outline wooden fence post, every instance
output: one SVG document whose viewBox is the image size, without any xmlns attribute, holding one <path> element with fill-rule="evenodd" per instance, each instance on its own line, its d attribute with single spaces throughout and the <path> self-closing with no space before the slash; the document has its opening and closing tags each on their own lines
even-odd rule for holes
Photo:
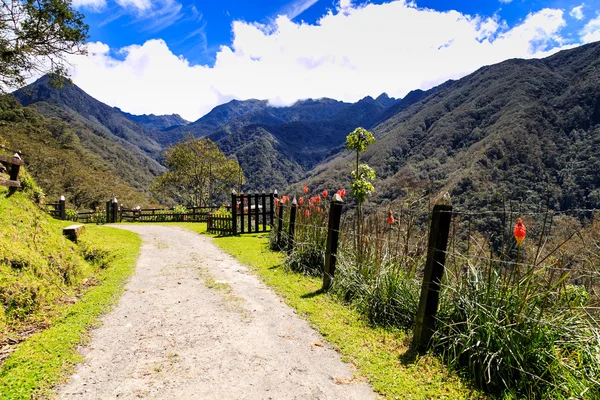
<svg viewBox="0 0 600 400">
<path fill-rule="evenodd" d="M 279 249 L 281 249 L 281 232 L 283 228 L 283 211 L 284 213 L 283 205 L 280 201 L 278 204 L 279 209 L 278 210 L 278 220 L 277 237 L 277 241 L 276 241 L 278 250 Z"/>
<path fill-rule="evenodd" d="M 262 232 L 266 232 L 267 228 L 267 217 L 266 219 L 267 214 L 266 203 L 266 199 L 267 195 L 263 192 L 261 196 L 262 198 L 262 217 L 263 227 Z"/>
<path fill-rule="evenodd" d="M 255 192 L 255 232 L 259 232 L 259 194 Z"/>
<path fill-rule="evenodd" d="M 296 198 L 294 198 L 291 205 L 290 213 L 290 217 L 288 233 L 288 253 L 291 253 L 293 251 L 294 243 L 294 238 L 295 224 L 297 209 L 297 202 Z"/>
<path fill-rule="evenodd" d="M 65 196 L 63 195 L 61 195 L 59 201 L 59 219 L 64 220 L 66 220 L 66 203 Z"/>
<path fill-rule="evenodd" d="M 275 225 L 274 218 L 274 214 L 275 198 L 277 198 L 277 192 L 275 189 L 274 192 L 270 193 L 269 197 L 270 201 L 269 217 L 271 229 L 272 231 Z"/>
<path fill-rule="evenodd" d="M 114 223 L 118 222 L 118 202 L 116 196 L 112 201 L 112 218 L 111 222 Z"/>
<path fill-rule="evenodd" d="M 244 231 L 244 195 L 242 194 L 240 194 L 240 231 L 243 235 Z"/>
<path fill-rule="evenodd" d="M 233 235 L 237 235 L 237 194 L 235 190 L 236 189 L 232 189 L 231 202 L 231 206 L 232 224 L 231 228 L 232 232 Z"/>
<path fill-rule="evenodd" d="M 247 194 L 247 201 L 248 209 L 247 207 L 248 215 L 248 233 L 251 233 L 252 231 L 252 213 L 251 204 L 252 196 L 249 194 Z"/>
<path fill-rule="evenodd" d="M 340 224 L 343 201 L 340 195 L 335 193 L 331 201 L 328 224 L 328 233 L 326 245 L 325 261 L 322 290 L 327 291 L 331 288 L 333 277 L 334 279 L 336 265 L 339 236 Z"/>
<path fill-rule="evenodd" d="M 10 171 L 10 178 L 8 178 L 12 181 L 17 181 L 18 183 L 18 178 L 20 170 L 20 165 L 18 164 L 11 164 Z M 17 189 L 17 187 L 11 186 L 9 188 L 9 192 L 11 195 L 15 193 Z M 15 153 L 13 156 L 14 159 L 21 160 L 19 153 Z"/>
<path fill-rule="evenodd" d="M 419 305 L 416 317 L 416 323 L 413 340 L 413 346 L 420 351 L 428 350 L 430 340 L 435 330 L 435 318 L 438 309 L 440 285 L 443 276 L 452 212 L 451 200 L 448 193 L 444 193 L 443 195 L 437 198 L 432 211 L 427 253 L 427 257 L 425 267 L 420 297 Z"/>
</svg>

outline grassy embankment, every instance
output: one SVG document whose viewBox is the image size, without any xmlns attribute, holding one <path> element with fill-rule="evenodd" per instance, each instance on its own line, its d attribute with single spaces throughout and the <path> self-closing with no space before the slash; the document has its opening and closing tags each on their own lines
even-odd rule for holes
<svg viewBox="0 0 600 400">
<path fill-rule="evenodd" d="M 306 319 L 340 352 L 344 360 L 356 366 L 358 372 L 356 379 L 367 379 L 377 392 L 389 399 L 457 399 L 484 398 L 485 396 L 469 387 L 463 380 L 448 371 L 438 358 L 429 355 L 421 356 L 409 351 L 411 335 L 401 330 L 389 330 L 371 327 L 364 317 L 354 310 L 343 305 L 331 296 L 319 292 L 322 283 L 320 279 L 289 272 L 283 267 L 284 255 L 268 249 L 268 234 L 255 234 L 238 237 L 215 237 L 214 242 L 222 249 L 247 265 L 282 296 L 288 304 L 296 309 L 300 315 Z M 176 224 L 180 226 L 201 233 L 205 232 L 205 224 Z"/>
<path fill-rule="evenodd" d="M 96 324 L 100 315 L 108 310 L 117 300 L 128 277 L 133 273 L 141 241 L 138 236 L 130 232 L 99 226 L 89 226 L 76 245 L 62 237 L 62 228 L 71 223 L 54 220 L 41 211 L 30 199 L 30 195 L 21 192 L 9 197 L 5 189 L 0 188 L 0 318 L 0 350 L 9 355 L 0 365 L 0 399 L 31 399 L 49 393 L 52 387 L 64 380 L 82 358 L 76 347 L 86 340 L 88 330 Z"/>
</svg>

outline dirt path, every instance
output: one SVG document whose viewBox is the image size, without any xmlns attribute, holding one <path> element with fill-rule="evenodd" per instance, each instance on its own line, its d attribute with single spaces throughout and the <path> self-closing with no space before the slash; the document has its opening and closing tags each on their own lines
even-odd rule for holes
<svg viewBox="0 0 600 400">
<path fill-rule="evenodd" d="M 351 368 L 342 362 L 339 355 L 327 345 L 322 348 L 323 339 L 243 266 L 214 246 L 209 238 L 175 227 L 141 225 L 120 227 L 140 234 L 144 242 L 135 275 L 129 283 L 115 310 L 104 318 L 101 327 L 93 331 L 91 342 L 82 352 L 86 359 L 77 369 L 70 381 L 58 390 L 58 397 L 66 399 L 130 399 L 135 398 L 186 399 L 367 399 L 376 397 L 367 384 L 353 381 Z"/>
</svg>

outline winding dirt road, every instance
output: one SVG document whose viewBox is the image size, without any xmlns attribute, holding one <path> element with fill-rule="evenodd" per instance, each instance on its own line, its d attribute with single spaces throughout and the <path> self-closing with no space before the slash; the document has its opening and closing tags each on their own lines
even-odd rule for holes
<svg viewBox="0 0 600 400">
<path fill-rule="evenodd" d="M 369 399 L 377 398 L 368 385 L 354 380 L 352 371 L 308 324 L 242 265 L 216 247 L 209 238 L 175 227 L 144 225 L 119 226 L 142 235 L 143 243 L 136 273 L 127 285 L 117 307 L 102 319 L 102 326 L 93 331 L 90 343 L 81 350 L 87 361 L 79 365 L 69 382 L 58 389 L 58 397 L 65 399 L 131 399 L 135 398 L 182 399 Z"/>
</svg>

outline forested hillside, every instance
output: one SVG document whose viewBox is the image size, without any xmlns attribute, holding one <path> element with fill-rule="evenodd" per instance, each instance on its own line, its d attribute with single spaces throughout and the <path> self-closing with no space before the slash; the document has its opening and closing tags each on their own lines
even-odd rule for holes
<svg viewBox="0 0 600 400">
<path fill-rule="evenodd" d="M 407 188 L 425 189 L 435 193 L 444 190 L 450 191 L 456 204 L 477 210 L 497 207 L 502 198 L 519 200 L 533 204 L 546 204 L 555 209 L 600 207 L 600 116 L 600 42 L 561 52 L 543 60 L 509 60 L 499 64 L 485 67 L 462 79 L 448 82 L 427 92 L 420 93 L 421 100 L 401 109 L 373 129 L 377 140 L 364 155 L 364 160 L 377 170 L 378 178 L 374 202 L 392 201 L 402 195 Z M 309 178 L 296 185 L 296 189 L 305 184 L 315 187 L 340 187 L 349 185 L 352 155 L 346 153 L 316 168 Z"/>
<path fill-rule="evenodd" d="M 42 116 L 32 107 L 23 107 L 10 95 L 0 96 L 0 144 L 22 152 L 27 170 L 44 190 L 47 197 L 54 201 L 61 195 L 65 195 L 70 203 L 77 208 L 87 208 L 103 202 L 115 196 L 126 204 L 147 204 L 148 197 L 144 188 L 135 189 L 119 174 L 125 172 L 133 174 L 131 178 L 135 183 L 135 176 L 141 176 L 139 171 L 133 165 L 129 171 L 118 170 L 100 155 L 86 149 L 83 143 L 97 139 L 97 143 L 91 143 L 99 147 L 108 146 L 107 157 L 128 157 L 127 153 L 119 152 L 120 148 L 115 143 L 105 139 L 97 138 L 85 131 L 86 127 L 74 118 L 69 124 L 61 119 Z"/>
</svg>

